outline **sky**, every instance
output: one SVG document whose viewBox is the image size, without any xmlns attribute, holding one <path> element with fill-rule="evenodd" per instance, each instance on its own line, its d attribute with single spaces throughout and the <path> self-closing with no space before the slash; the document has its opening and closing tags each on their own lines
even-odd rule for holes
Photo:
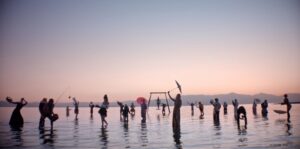
<svg viewBox="0 0 300 149">
<path fill-rule="evenodd" d="M 63 1 L 53 0 L 42 1 L 38 0 L 2 0 L 0 6 L 0 99 L 10 96 L 16 99 L 23 97 L 30 101 L 38 101 L 44 97 L 58 98 L 61 94 L 64 101 L 69 96 L 73 96 L 82 101 L 101 99 L 107 93 L 110 100 L 122 100 L 135 99 L 139 96 L 148 97 L 150 91 L 168 91 L 176 86 L 174 79 L 182 85 L 183 94 L 216 94 L 233 92 L 245 94 L 268 93 L 277 95 L 300 92 L 300 2 L 295 0 L 255 0 L 243 1 L 239 0 L 181 1 L 157 0 L 150 1 L 132 0 L 125 1 L 121 0 L 94 1 L 68 0 Z M 173 90 L 172 95 L 179 92 Z"/>
</svg>

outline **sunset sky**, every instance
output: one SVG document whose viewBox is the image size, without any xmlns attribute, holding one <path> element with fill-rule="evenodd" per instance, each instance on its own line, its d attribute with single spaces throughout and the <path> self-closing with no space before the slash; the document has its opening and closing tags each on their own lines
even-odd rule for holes
<svg viewBox="0 0 300 149">
<path fill-rule="evenodd" d="M 233 0 L 223 1 L 176 1 L 160 0 L 148 1 L 134 0 L 80 1 L 62 1 L 2 0 L 0 6 L 0 99 L 10 96 L 16 98 L 24 97 L 31 101 L 37 101 L 44 97 L 51 97 L 56 98 L 68 88 L 63 98 L 71 95 L 82 101 L 89 101 L 93 99 L 101 99 L 105 93 L 112 100 L 121 100 L 134 99 L 139 96 L 148 97 L 150 91 L 166 91 L 175 87 L 175 79 L 181 83 L 183 90 L 183 94 L 216 94 L 233 92 L 247 94 L 254 94 L 262 92 L 279 95 L 288 92 L 300 92 L 300 2 L 295 0 L 261 0 L 237 1 Z"/>
</svg>

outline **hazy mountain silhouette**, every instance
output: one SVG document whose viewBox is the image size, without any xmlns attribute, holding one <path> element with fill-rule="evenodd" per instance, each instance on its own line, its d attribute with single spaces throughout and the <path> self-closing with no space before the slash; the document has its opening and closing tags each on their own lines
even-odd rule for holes
<svg viewBox="0 0 300 149">
<path fill-rule="evenodd" d="M 234 93 L 232 92 L 233 93 L 224 94 L 206 95 L 202 94 L 194 95 L 182 95 L 182 103 L 183 105 L 187 105 L 192 102 L 197 102 L 201 101 L 204 104 L 208 104 L 211 99 L 219 98 L 219 101 L 222 103 L 226 101 L 230 105 L 233 99 L 238 99 L 239 103 L 242 104 L 248 104 L 253 102 L 253 99 L 259 99 L 262 101 L 266 99 L 267 99 L 269 103 L 279 103 L 283 101 L 283 96 L 279 96 L 270 94 L 262 93 L 251 95 Z M 300 93 L 288 93 L 289 100 L 292 102 L 300 102 Z M 15 106 L 11 104 L 10 104 L 4 100 L 0 100 L 0 107 L 6 107 Z M 74 103 L 70 102 L 68 103 L 58 103 L 57 102 L 56 107 L 64 107 L 68 105 L 68 106 L 72 107 Z M 29 102 L 27 106 L 25 107 L 34 107 L 38 106 L 39 102 Z M 151 100 L 150 106 L 156 106 L 156 102 L 157 96 L 156 97 L 154 96 Z M 88 107 L 89 103 L 90 102 L 80 102 L 80 107 Z M 122 101 L 122 102 L 129 105 L 133 102 L 135 102 L 135 99 L 131 100 Z M 110 106 L 113 107 L 118 106 L 116 102 L 117 101 L 110 101 Z M 166 104 L 166 100 L 164 98 L 164 96 L 160 96 L 161 102 Z M 100 104 L 100 101 L 94 100 L 89 100 L 92 101 L 96 104 Z M 173 105 L 173 103 L 171 100 L 167 100 L 169 101 L 169 105 Z"/>
</svg>

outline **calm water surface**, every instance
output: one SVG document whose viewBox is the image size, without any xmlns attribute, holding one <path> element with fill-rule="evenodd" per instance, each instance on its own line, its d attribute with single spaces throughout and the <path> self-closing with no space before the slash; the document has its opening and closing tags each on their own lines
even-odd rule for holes
<svg viewBox="0 0 300 149">
<path fill-rule="evenodd" d="M 69 117 L 66 116 L 65 108 L 55 108 L 54 111 L 59 114 L 60 118 L 54 124 L 54 131 L 49 131 L 49 119 L 46 120 L 46 127 L 45 131 L 38 131 L 39 113 L 37 108 L 32 108 L 26 107 L 22 109 L 22 114 L 25 122 L 22 131 L 17 131 L 11 130 L 8 124 L 11 114 L 14 108 L 1 107 L 0 110 L 1 115 L 0 120 L 0 148 L 28 148 L 32 149 L 39 148 L 198 148 L 295 148 L 300 148 L 300 105 L 293 105 L 291 112 L 291 123 L 287 122 L 285 114 L 281 115 L 274 113 L 272 109 L 279 109 L 284 110 L 285 106 L 270 104 L 268 118 L 263 118 L 260 113 L 260 107 L 257 109 L 259 114 L 255 117 L 252 113 L 252 105 L 245 105 L 248 117 L 248 127 L 238 130 L 236 123 L 233 116 L 233 107 L 228 105 L 228 115 L 224 115 L 222 111 L 220 114 L 220 125 L 214 125 L 212 114 L 212 106 L 208 105 L 204 108 L 205 114 L 204 119 L 199 119 L 199 111 L 196 107 L 194 116 L 191 115 L 191 108 L 187 106 L 181 108 L 181 132 L 174 137 L 172 129 L 172 113 L 163 117 L 160 111 L 153 107 L 150 108 L 146 123 L 142 125 L 140 115 L 140 107 L 136 108 L 136 116 L 129 118 L 128 124 L 124 124 L 120 120 L 118 107 L 112 107 L 108 109 L 108 115 L 107 120 L 109 124 L 107 128 L 101 128 L 100 116 L 95 109 L 94 115 L 91 119 L 89 112 L 89 108 L 80 108 L 79 119 L 74 121 L 74 115 L 72 110 Z"/>
</svg>

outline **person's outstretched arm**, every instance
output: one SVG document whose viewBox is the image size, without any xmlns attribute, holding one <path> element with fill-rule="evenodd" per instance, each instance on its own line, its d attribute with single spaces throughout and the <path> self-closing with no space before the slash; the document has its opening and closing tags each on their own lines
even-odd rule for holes
<svg viewBox="0 0 300 149">
<path fill-rule="evenodd" d="M 6 96 L 6 99 L 9 103 L 16 104 L 19 102 L 15 102 L 11 99 L 13 98 L 7 97 Z"/>
<path fill-rule="evenodd" d="M 171 100 L 175 102 L 175 99 L 171 97 L 170 92 L 171 91 L 168 91 L 168 95 Z"/>
</svg>

